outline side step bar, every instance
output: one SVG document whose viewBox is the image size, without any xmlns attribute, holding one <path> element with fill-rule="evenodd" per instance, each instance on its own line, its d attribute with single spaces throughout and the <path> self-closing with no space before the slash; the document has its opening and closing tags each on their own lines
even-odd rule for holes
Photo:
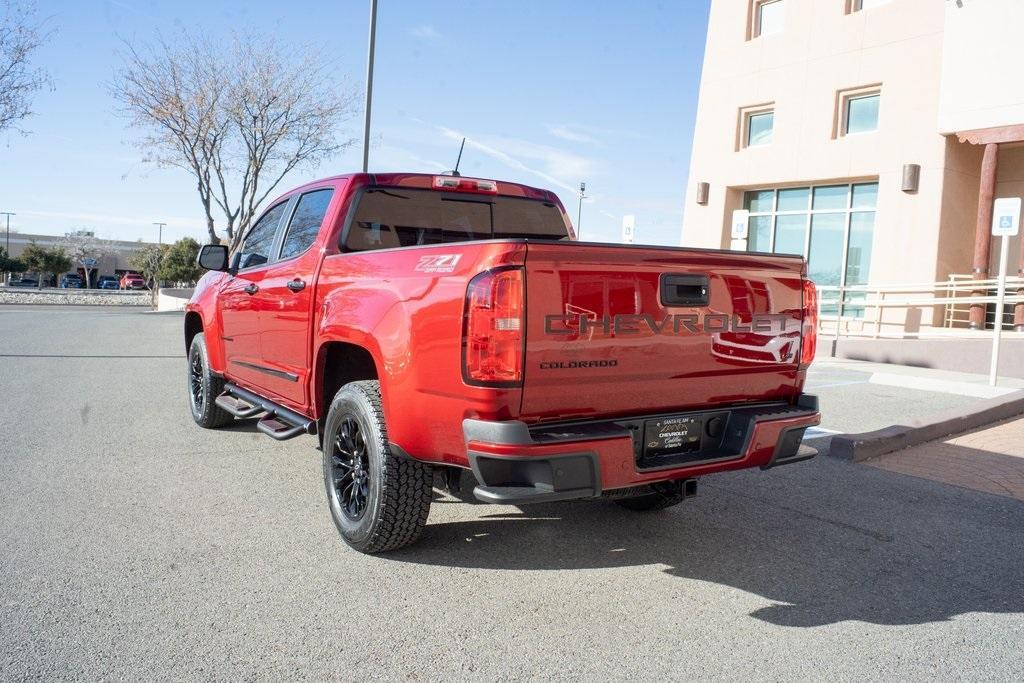
<svg viewBox="0 0 1024 683">
<path fill-rule="evenodd" d="M 267 435 L 277 440 L 286 440 L 305 433 L 314 435 L 318 432 L 316 421 L 231 383 L 226 383 L 222 394 L 214 400 L 217 405 L 235 417 L 244 419 L 265 413 L 257 424 L 257 429 Z"/>
</svg>

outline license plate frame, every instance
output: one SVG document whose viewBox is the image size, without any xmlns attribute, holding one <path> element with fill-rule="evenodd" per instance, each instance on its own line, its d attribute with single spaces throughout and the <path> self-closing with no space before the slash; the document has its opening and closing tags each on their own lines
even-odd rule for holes
<svg viewBox="0 0 1024 683">
<path fill-rule="evenodd" d="M 643 444 L 641 458 L 644 460 L 675 456 L 699 454 L 702 448 L 706 416 L 701 414 L 695 415 L 678 415 L 644 420 L 643 428 Z"/>
</svg>

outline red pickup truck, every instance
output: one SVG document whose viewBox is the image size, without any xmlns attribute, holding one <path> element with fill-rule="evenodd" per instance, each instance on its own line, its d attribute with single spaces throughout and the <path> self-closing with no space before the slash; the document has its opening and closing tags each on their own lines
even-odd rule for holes
<svg viewBox="0 0 1024 683">
<path fill-rule="evenodd" d="M 436 473 L 450 486 L 471 469 L 478 500 L 505 505 L 606 496 L 635 511 L 666 508 L 695 493 L 696 477 L 726 470 L 787 464 L 813 457 L 815 450 L 801 443 L 805 429 L 820 422 L 816 398 L 801 392 L 816 344 L 816 292 L 800 256 L 576 242 L 564 209 L 553 192 L 512 183 L 445 175 L 353 174 L 313 182 L 276 199 L 253 225 L 233 255 L 222 245 L 204 245 L 198 261 L 207 270 L 187 307 L 184 325 L 190 404 L 194 420 L 207 429 L 258 416 L 257 429 L 276 439 L 318 434 L 330 513 L 345 542 L 364 553 L 391 550 L 413 542 L 425 527 Z"/>
</svg>

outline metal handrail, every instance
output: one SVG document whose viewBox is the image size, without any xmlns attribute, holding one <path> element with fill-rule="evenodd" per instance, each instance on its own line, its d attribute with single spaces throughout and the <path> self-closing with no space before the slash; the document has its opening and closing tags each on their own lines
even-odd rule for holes
<svg viewBox="0 0 1024 683">
<path fill-rule="evenodd" d="M 837 340 L 845 332 L 845 336 L 895 337 L 956 336 L 961 332 L 977 337 L 985 332 L 966 328 L 970 306 L 996 304 L 999 298 L 994 291 L 998 285 L 998 279 L 990 278 L 976 280 L 971 275 L 951 274 L 946 281 L 926 283 L 903 283 L 879 285 L 819 286 L 819 329 L 823 331 L 827 323 L 835 323 L 834 335 Z M 928 324 L 908 332 L 904 320 L 902 330 L 883 330 L 882 326 L 899 328 L 900 322 L 885 319 L 884 311 L 901 308 L 929 308 L 942 307 L 941 321 L 938 325 Z M 1014 306 L 1024 302 L 1024 277 L 1006 278 L 1002 328 L 1013 327 Z M 843 314 L 851 308 L 859 310 L 863 314 L 854 316 Z M 825 308 L 834 308 L 827 314 L 823 313 Z"/>
</svg>

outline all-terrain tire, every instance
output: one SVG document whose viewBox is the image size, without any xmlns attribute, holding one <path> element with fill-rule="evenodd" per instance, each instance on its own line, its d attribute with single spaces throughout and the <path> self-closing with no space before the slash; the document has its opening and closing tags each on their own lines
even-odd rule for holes
<svg viewBox="0 0 1024 683">
<path fill-rule="evenodd" d="M 618 499 L 614 500 L 617 504 L 632 511 L 645 512 L 662 510 L 680 504 L 685 498 L 683 480 L 678 481 L 666 482 L 654 484 L 650 487 L 650 492 L 642 495 Z"/>
<path fill-rule="evenodd" d="M 210 369 L 204 334 L 200 333 L 193 338 L 189 349 L 187 369 L 187 386 L 191 411 L 195 422 L 203 428 L 215 428 L 223 426 L 233 421 L 233 416 L 215 403 L 215 399 L 223 392 L 225 382 L 223 378 L 213 373 Z"/>
<path fill-rule="evenodd" d="M 355 550 L 369 554 L 395 550 L 418 540 L 426 524 L 432 497 L 433 470 L 430 466 L 394 453 L 390 450 L 378 381 L 360 381 L 347 384 L 340 389 L 331 403 L 325 423 L 323 446 L 323 467 L 330 514 L 344 541 Z"/>
</svg>

